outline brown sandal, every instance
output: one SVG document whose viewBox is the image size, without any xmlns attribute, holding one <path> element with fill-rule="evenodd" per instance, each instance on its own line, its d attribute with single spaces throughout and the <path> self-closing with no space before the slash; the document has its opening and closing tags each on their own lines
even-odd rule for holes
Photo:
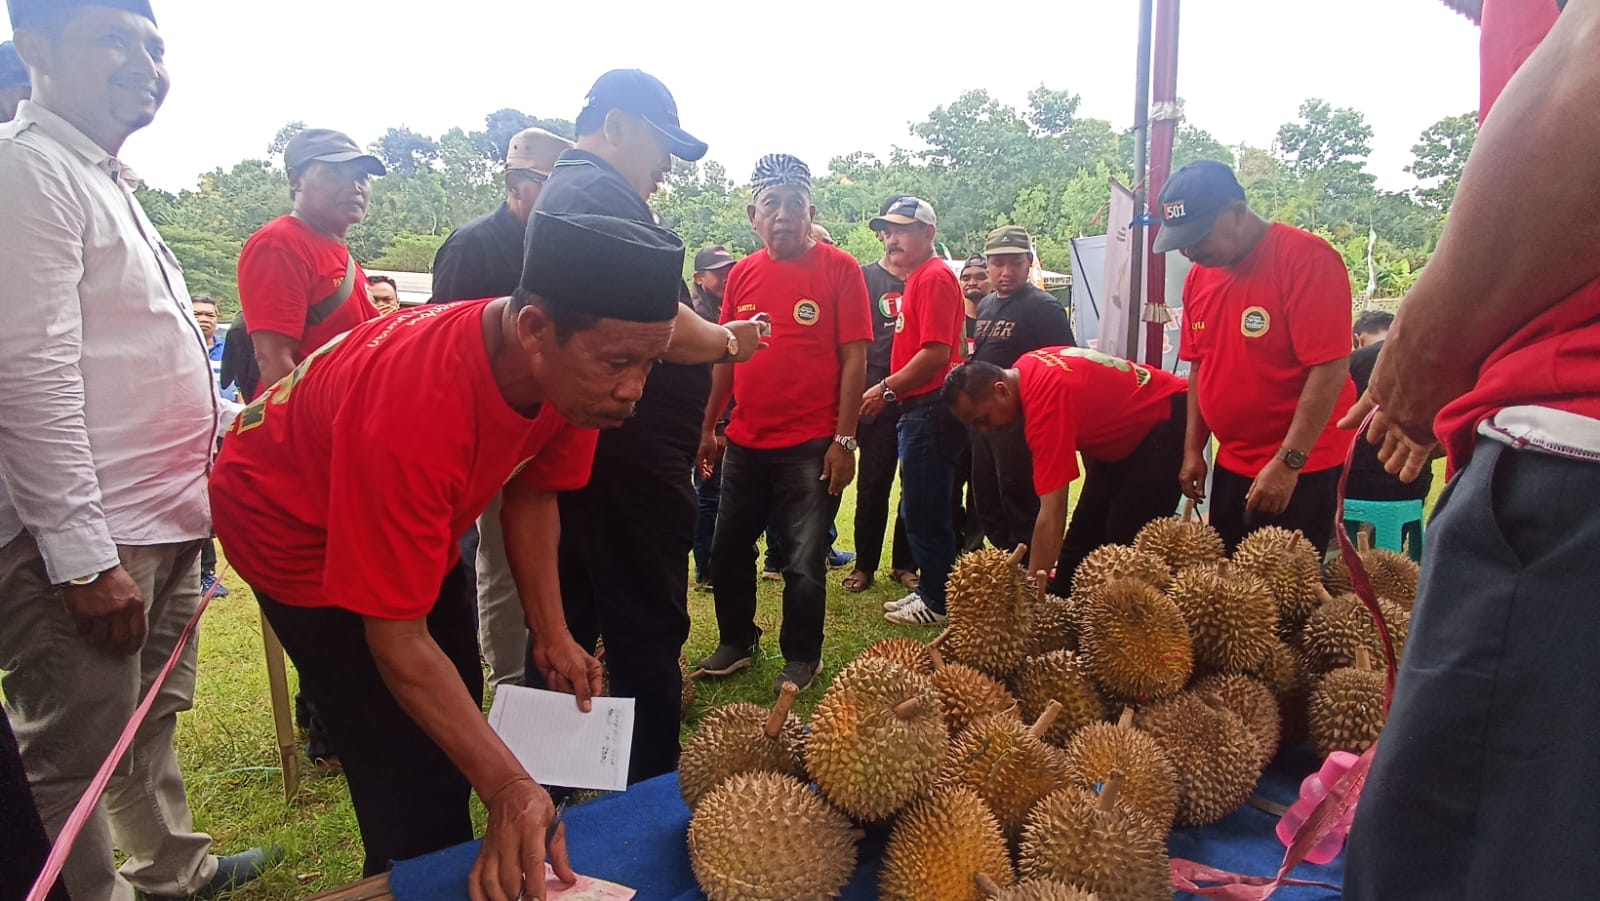
<svg viewBox="0 0 1600 901">
<path fill-rule="evenodd" d="M 857 593 L 862 592 L 870 588 L 874 580 L 873 574 L 859 570 L 855 570 L 841 581 L 846 590 Z"/>
<path fill-rule="evenodd" d="M 916 591 L 919 587 L 920 583 L 919 576 L 910 570 L 897 569 L 892 571 L 892 577 L 906 589 L 910 591 Z"/>
</svg>

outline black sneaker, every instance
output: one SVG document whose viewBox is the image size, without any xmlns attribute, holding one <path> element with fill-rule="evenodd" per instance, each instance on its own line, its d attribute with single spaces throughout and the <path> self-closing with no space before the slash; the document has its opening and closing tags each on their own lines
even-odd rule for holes
<svg viewBox="0 0 1600 901">
<path fill-rule="evenodd" d="M 745 647 L 723 643 L 712 654 L 699 662 L 697 670 L 707 676 L 727 676 L 747 667 L 753 663 L 757 648 L 755 643 Z"/>
<path fill-rule="evenodd" d="M 811 662 L 805 662 L 793 661 L 787 662 L 774 684 L 775 692 L 781 694 L 784 683 L 792 683 L 801 691 L 807 689 L 822 671 L 823 667 L 822 660 Z"/>
</svg>

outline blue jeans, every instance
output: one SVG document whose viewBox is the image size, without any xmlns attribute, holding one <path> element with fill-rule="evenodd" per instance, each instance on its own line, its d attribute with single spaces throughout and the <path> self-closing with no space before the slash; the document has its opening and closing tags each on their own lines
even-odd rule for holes
<svg viewBox="0 0 1600 901">
<path fill-rule="evenodd" d="M 730 442 L 723 463 L 722 493 L 712 551 L 712 582 L 721 643 L 748 648 L 756 639 L 756 541 L 769 525 L 785 550 L 782 571 L 784 575 L 783 612 L 780 645 L 786 660 L 810 663 L 821 659 L 826 593 L 827 526 L 833 521 L 839 504 L 820 477 L 831 439 L 819 439 L 790 448 L 767 450 L 746 448 Z"/>
<path fill-rule="evenodd" d="M 952 505 L 956 472 L 956 461 L 965 438 L 964 430 L 943 404 L 936 401 L 902 412 L 898 424 L 902 487 L 901 507 L 913 556 L 920 570 L 920 594 L 929 608 L 942 614 L 946 611 L 946 583 L 957 554 Z"/>
</svg>

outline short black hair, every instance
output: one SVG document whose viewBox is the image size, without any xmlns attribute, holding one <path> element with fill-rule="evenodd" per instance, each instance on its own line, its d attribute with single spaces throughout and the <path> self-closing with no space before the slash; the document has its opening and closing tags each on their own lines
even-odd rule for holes
<svg viewBox="0 0 1600 901">
<path fill-rule="evenodd" d="M 380 283 L 387 284 L 398 292 L 398 286 L 396 281 L 391 277 L 383 275 L 368 275 L 367 282 L 368 286 Z"/>
<path fill-rule="evenodd" d="M 964 363 L 951 370 L 946 377 L 941 392 L 941 399 L 947 406 L 953 406 L 960 397 L 964 396 L 974 401 L 983 401 L 993 396 L 995 383 L 1005 379 L 1005 370 L 997 365 L 984 361 L 973 360 Z"/>
<path fill-rule="evenodd" d="M 511 308 L 514 313 L 530 305 L 538 307 L 552 322 L 554 326 L 557 344 L 564 346 L 575 334 L 595 328 L 601 320 L 600 316 L 554 303 L 518 285 L 511 297 Z"/>
<path fill-rule="evenodd" d="M 219 308 L 219 305 L 215 299 L 206 295 L 191 296 L 191 305 L 202 304 L 208 305 L 215 309 Z"/>
<path fill-rule="evenodd" d="M 1394 314 L 1383 311 L 1372 310 L 1364 312 L 1356 319 L 1353 328 L 1353 333 L 1357 335 L 1382 333 L 1390 329 L 1395 318 Z"/>
</svg>

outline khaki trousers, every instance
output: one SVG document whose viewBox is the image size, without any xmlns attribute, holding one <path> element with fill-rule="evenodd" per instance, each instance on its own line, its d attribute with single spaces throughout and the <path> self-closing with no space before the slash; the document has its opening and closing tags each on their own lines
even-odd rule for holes
<svg viewBox="0 0 1600 901">
<path fill-rule="evenodd" d="M 118 549 L 121 562 L 146 599 L 148 635 L 138 654 L 117 654 L 90 646 L 79 636 L 62 603 L 59 589 L 49 584 L 34 539 L 25 532 L 0 549 L 0 659 L 6 703 L 42 822 L 53 841 L 168 657 L 199 602 L 199 541 Z M 132 901 L 135 887 L 148 894 L 187 896 L 212 879 L 217 866 L 208 835 L 195 832 L 173 744 L 176 714 L 191 707 L 196 675 L 197 641 L 191 640 L 163 687 L 66 862 L 62 877 L 75 901 Z M 119 872 L 114 866 L 113 847 L 129 855 Z"/>
<path fill-rule="evenodd" d="M 497 493 L 478 521 L 479 541 L 476 562 L 479 646 L 490 670 L 489 684 L 495 686 L 507 683 L 522 685 L 529 634 L 519 593 L 510 572 L 500 517 L 502 506 L 501 496 Z"/>
</svg>

